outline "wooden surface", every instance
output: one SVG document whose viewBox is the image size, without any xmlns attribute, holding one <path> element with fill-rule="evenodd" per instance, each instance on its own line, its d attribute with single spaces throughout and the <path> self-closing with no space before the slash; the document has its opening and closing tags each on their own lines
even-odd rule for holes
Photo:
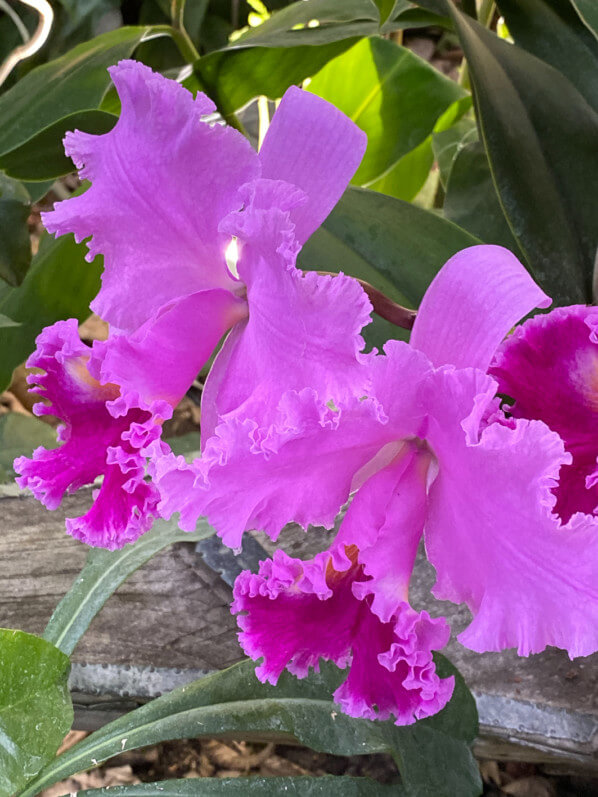
<svg viewBox="0 0 598 797">
<path fill-rule="evenodd" d="M 71 684 L 77 709 L 77 727 L 95 727 L 149 698 L 213 670 L 226 667 L 241 658 L 234 620 L 229 612 L 230 590 L 202 561 L 191 544 L 178 543 L 157 556 L 129 578 L 100 612 L 74 652 Z M 552 650 L 523 660 L 512 652 L 479 655 L 466 650 L 453 640 L 444 653 L 458 666 L 477 699 L 481 724 L 479 752 L 491 756 L 563 763 L 566 767 L 598 769 L 598 655 L 571 662 L 563 652 Z M 66 499 L 60 511 L 48 512 L 29 496 L 0 497 L 0 551 L 3 565 L 0 577 L 0 626 L 41 633 L 56 605 L 77 576 L 85 560 L 86 547 L 69 538 L 64 531 L 64 517 L 79 515 L 89 503 L 88 491 Z M 448 617 L 455 636 L 468 622 L 468 611 L 434 601 L 429 592 L 434 570 L 421 559 L 414 575 L 411 598 L 415 607 Z M 327 545 L 326 535 L 306 535 L 293 529 L 286 536 L 286 547 L 300 556 Z"/>
</svg>

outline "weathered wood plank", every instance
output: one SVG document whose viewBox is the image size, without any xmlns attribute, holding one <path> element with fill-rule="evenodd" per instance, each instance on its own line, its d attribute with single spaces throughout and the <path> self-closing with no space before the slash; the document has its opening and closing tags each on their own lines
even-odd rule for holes
<svg viewBox="0 0 598 797">
<path fill-rule="evenodd" d="M 71 684 L 77 705 L 77 727 L 95 727 L 144 700 L 215 669 L 226 667 L 240 658 L 235 623 L 229 612 L 230 589 L 202 562 L 190 544 L 180 543 L 161 553 L 131 577 L 106 604 L 75 651 Z M 452 640 L 446 654 L 459 667 L 477 698 L 482 725 L 479 751 L 488 755 L 557 762 L 598 769 L 598 655 L 571 662 L 563 652 L 553 650 L 522 660 L 512 651 L 481 656 L 466 650 Z M 0 626 L 20 628 L 40 634 L 55 607 L 83 566 L 87 548 L 64 534 L 64 515 L 78 515 L 89 503 L 89 494 L 84 491 L 65 500 L 63 509 L 50 514 L 29 497 L 0 497 L 0 550 L 4 566 L 0 575 Z M 411 587 L 414 606 L 448 616 L 455 636 L 467 624 L 468 610 L 433 601 L 428 590 L 433 582 L 433 569 L 420 559 Z M 287 536 L 287 546 L 296 554 L 304 555 L 326 546 L 325 535 L 304 535 L 292 530 Z"/>
</svg>

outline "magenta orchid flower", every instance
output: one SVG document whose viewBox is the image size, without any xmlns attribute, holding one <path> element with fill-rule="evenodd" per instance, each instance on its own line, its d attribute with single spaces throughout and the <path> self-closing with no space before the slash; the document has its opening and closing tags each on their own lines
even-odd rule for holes
<svg viewBox="0 0 598 797">
<path fill-rule="evenodd" d="M 321 400 L 312 390 L 290 391 L 279 402 L 275 419 L 265 428 L 239 411 L 225 415 L 199 460 L 191 465 L 167 457 L 157 468 L 165 515 L 179 510 L 181 527 L 192 529 L 199 515 L 205 514 L 227 544 L 237 548 L 244 530 L 259 528 L 275 538 L 287 521 L 331 527 L 337 512 L 352 492 L 354 496 L 331 549 L 307 563 L 280 556 L 262 565 L 258 575 L 242 574 L 236 583 L 234 610 L 240 613 L 242 647 L 253 659 L 264 657 L 258 675 L 274 682 L 285 666 L 300 675 L 323 658 L 350 665 L 348 677 L 337 696 L 349 714 L 369 717 L 394 715 L 401 724 L 437 711 L 448 700 L 453 685 L 436 677 L 430 651 L 441 648 L 447 638 L 446 624 L 408 606 L 409 582 L 419 541 L 424 536 L 428 558 L 436 570 L 435 597 L 468 605 L 473 618 L 458 640 L 479 653 L 516 647 L 520 655 L 538 652 L 551 645 L 566 649 L 571 657 L 587 655 L 598 649 L 598 517 L 578 512 L 565 520 L 554 511 L 560 469 L 572 461 L 559 436 L 542 421 L 508 417 L 502 410 L 495 380 L 487 372 L 500 343 L 522 316 L 551 302 L 508 250 L 493 246 L 477 246 L 456 254 L 441 270 L 424 297 L 409 344 L 388 342 L 384 353 L 362 366 L 370 372 L 370 393 L 333 404 Z M 384 702 L 368 679 L 384 684 Z"/>
<path fill-rule="evenodd" d="M 146 455 L 162 451 L 159 430 L 222 338 L 230 330 L 204 389 L 202 436 L 210 437 L 219 415 L 245 404 L 254 415 L 270 406 L 269 395 L 310 386 L 326 400 L 363 390 L 362 326 L 370 321 L 370 302 L 358 283 L 342 274 L 332 277 L 299 271 L 294 264 L 300 247 L 330 212 L 359 164 L 365 148 L 365 136 L 347 117 L 323 100 L 293 87 L 283 97 L 258 155 L 239 132 L 204 120 L 215 108 L 203 93 L 194 97 L 181 86 L 130 60 L 110 69 L 123 109 L 114 130 L 100 137 L 77 131 L 65 137 L 65 148 L 90 186 L 84 194 L 59 203 L 42 217 L 47 230 L 60 235 L 73 232 L 78 242 L 88 239 L 89 259 L 103 253 L 105 266 L 101 289 L 91 307 L 111 325 L 110 339 L 89 349 L 78 342 L 75 320 L 56 324 L 42 333 L 29 364 L 47 372 L 30 378 L 50 404 L 37 406 L 38 414 L 55 413 L 64 421 L 63 446 L 53 452 L 38 448 L 31 461 L 23 457 L 16 462 L 20 485 L 28 488 L 50 508 L 56 508 L 65 492 L 105 477 L 90 512 L 68 523 L 69 531 L 89 544 L 115 548 L 135 539 L 151 525 L 157 505 L 157 490 L 144 481 Z M 240 252 L 235 273 L 227 267 L 226 250 L 235 238 Z"/>
<path fill-rule="evenodd" d="M 557 500 L 555 510 L 565 523 L 577 512 L 597 514 L 598 507 L 598 307 L 571 306 L 556 309 L 547 314 L 534 317 L 515 329 L 498 350 L 489 371 L 498 381 L 500 391 L 516 401 L 508 410 L 515 418 L 540 419 L 560 435 L 571 458 L 571 463 L 562 465 L 555 493 Z"/>
</svg>

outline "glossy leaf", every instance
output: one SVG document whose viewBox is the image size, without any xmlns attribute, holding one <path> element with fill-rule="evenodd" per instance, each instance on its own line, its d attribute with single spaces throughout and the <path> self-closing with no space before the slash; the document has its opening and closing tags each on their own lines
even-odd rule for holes
<svg viewBox="0 0 598 797">
<path fill-rule="evenodd" d="M 375 37 L 360 41 L 349 50 L 328 63 L 310 82 L 308 90 L 331 102 L 353 120 L 368 135 L 368 146 L 363 160 L 352 181 L 355 185 L 368 185 L 392 169 L 402 157 L 419 145 L 430 135 L 439 117 L 456 101 L 466 96 L 466 92 L 408 49 L 381 38 Z"/>
<path fill-rule="evenodd" d="M 412 201 L 417 195 L 425 183 L 434 162 L 434 155 L 432 147 L 432 137 L 428 136 L 422 143 L 405 155 L 388 171 L 380 178 L 369 184 L 369 189 L 406 201 Z"/>
<path fill-rule="evenodd" d="M 27 222 L 30 212 L 30 200 L 28 192 L 20 183 L 0 173 L 0 278 L 14 286 L 19 285 L 23 280 L 31 262 L 31 242 Z"/>
<path fill-rule="evenodd" d="M 473 119 L 468 118 L 459 120 L 454 126 L 433 134 L 432 144 L 435 158 L 437 162 L 442 185 L 446 188 L 451 170 L 456 157 L 462 148 L 467 144 L 478 140 L 477 126 Z"/>
<path fill-rule="evenodd" d="M 0 416 L 0 483 L 13 482 L 15 475 L 12 466 L 14 459 L 19 456 L 25 455 L 29 456 L 34 449 L 41 445 L 50 448 L 56 447 L 56 433 L 49 425 L 33 417 L 12 412 Z"/>
<path fill-rule="evenodd" d="M 70 665 L 70 659 L 52 645 L 39 637 L 18 630 L 0 629 L 0 797 L 9 797 L 26 785 L 46 763 L 52 760 L 64 736 L 71 726 L 73 718 L 73 711 L 67 681 Z"/>
<path fill-rule="evenodd" d="M 7 328 L 16 327 L 20 326 L 19 322 L 14 321 L 6 315 L 0 313 L 0 328 Z"/>
<path fill-rule="evenodd" d="M 260 683 L 255 676 L 253 663 L 248 661 L 179 688 L 105 726 L 69 750 L 49 765 L 20 797 L 32 797 L 41 790 L 74 773 L 94 766 L 121 752 L 169 739 L 250 733 L 261 738 L 295 740 L 316 750 L 341 755 L 358 755 L 379 752 L 390 752 L 402 761 L 402 779 L 408 795 L 433 794 L 437 797 L 474 797 L 480 793 L 479 771 L 467 745 L 477 733 L 477 718 L 474 700 L 459 675 L 446 660 L 439 657 L 442 674 L 454 673 L 456 678 L 455 694 L 447 707 L 436 716 L 410 726 L 398 728 L 391 723 L 352 719 L 341 713 L 330 695 L 347 674 L 326 662 L 318 672 L 301 681 L 284 672 L 276 687 Z"/>
<path fill-rule="evenodd" d="M 338 56 L 362 38 L 398 29 L 443 22 L 440 17 L 417 8 L 406 0 L 396 0 L 389 19 L 381 26 L 378 8 L 372 0 L 300 0 L 273 13 L 271 17 L 259 26 L 249 30 L 227 47 L 207 54 L 195 63 L 193 77 L 184 82 L 190 89 L 207 91 L 225 117 L 235 112 L 260 94 L 277 100 L 290 85 L 297 84 L 314 75 L 329 61 Z"/>
<path fill-rule="evenodd" d="M 43 198 L 53 186 L 55 179 L 43 181 L 22 181 L 23 186 L 25 187 L 29 195 L 31 202 L 33 203 L 37 202 Z"/>
<path fill-rule="evenodd" d="M 151 530 L 134 543 L 116 551 L 109 551 L 97 548 L 90 548 L 85 566 L 54 612 L 44 632 L 44 638 L 68 655 L 72 653 L 76 645 L 107 600 L 129 576 L 157 553 L 173 543 L 181 541 L 196 542 L 213 534 L 214 530 L 203 520 L 199 521 L 197 530 L 192 533 L 182 532 L 174 521 L 169 522 L 157 520 Z"/>
<path fill-rule="evenodd" d="M 231 47 L 208 54 L 195 63 L 193 78 L 183 83 L 189 88 L 204 91 L 211 97 L 225 117 L 235 112 L 257 96 L 263 95 L 278 100 L 291 85 L 300 83 L 306 78 L 314 74 L 330 60 L 351 46 L 356 38 L 339 40 L 322 46 L 272 47 L 267 46 L 245 47 Z"/>
<path fill-rule="evenodd" d="M 172 780 L 134 785 L 110 787 L 109 797 L 182 797 L 202 795 L 202 797 L 219 796 L 227 797 L 237 795 L 259 795 L 259 797 L 278 797 L 282 794 L 289 797 L 375 797 L 388 794 L 397 797 L 406 797 L 406 793 L 399 785 L 385 786 L 371 779 L 342 776 L 337 777 L 328 775 L 313 777 L 261 777 L 257 776 L 233 778 L 202 778 L 199 792 L 197 779 Z M 106 789 L 91 789 L 77 792 L 86 797 L 106 797 Z"/>
<path fill-rule="evenodd" d="M 140 42 L 151 34 L 151 27 L 136 27 L 124 27 L 101 35 L 76 47 L 61 57 L 32 70 L 13 87 L 0 97 L 0 155 L 14 149 L 65 117 L 82 110 L 97 109 L 110 83 L 107 67 L 124 58 L 129 57 Z"/>
<path fill-rule="evenodd" d="M 598 6 L 595 2 L 595 0 L 571 0 L 573 5 L 576 9 L 581 19 L 591 32 L 598 38 Z"/>
<path fill-rule="evenodd" d="M 380 15 L 374 0 L 345 0 L 341 3 L 336 0 L 299 0 L 272 14 L 270 18 L 257 27 L 249 30 L 234 43 L 255 46 L 294 47 L 304 45 L 316 45 L 327 44 L 348 38 L 369 36 L 378 33 L 380 28 Z"/>
<path fill-rule="evenodd" d="M 468 63 L 475 92 L 478 122 L 495 184 L 508 222 L 534 276 L 559 305 L 591 301 L 592 274 L 598 241 L 598 147 L 598 116 L 568 80 L 550 66 L 521 49 L 500 39 L 449 4 Z"/>
<path fill-rule="evenodd" d="M 243 34 L 234 44 L 285 47 L 326 44 L 348 38 L 369 36 L 392 31 L 404 27 L 416 27 L 440 22 L 437 16 L 416 8 L 409 0 L 319 0 L 299 0 L 285 8 L 278 10 L 265 22 Z"/>
<path fill-rule="evenodd" d="M 589 30 L 568 0 L 498 0 L 498 6 L 516 44 L 554 67 L 567 77 L 592 107 L 598 111 L 598 41 L 593 33 Z"/>
<path fill-rule="evenodd" d="M 61 319 L 75 317 L 82 321 L 89 315 L 89 303 L 99 290 L 102 260 L 99 256 L 90 264 L 85 261 L 86 245 L 75 243 L 73 236 L 66 236 L 56 239 L 43 234 L 38 252 L 33 258 L 31 267 L 22 285 L 17 288 L 0 285 L 0 312 L 22 325 L 18 328 L 0 328 L 0 390 L 5 389 L 10 382 L 14 368 L 25 360 L 34 349 L 35 339 L 43 327 Z"/>
<path fill-rule="evenodd" d="M 117 116 L 97 110 L 78 112 L 65 117 L 49 126 L 22 144 L 0 156 L 0 166 L 9 176 L 28 181 L 41 181 L 52 180 L 75 170 L 72 160 L 65 155 L 62 141 L 66 132 L 77 129 L 91 134 L 102 134 L 111 130 L 117 120 Z"/>
<path fill-rule="evenodd" d="M 448 181 L 443 211 L 446 218 L 468 231 L 485 243 L 502 245 L 521 257 L 521 253 L 508 225 L 501 207 L 491 175 L 487 156 L 481 142 L 474 142 L 461 147 L 456 155 Z"/>
</svg>

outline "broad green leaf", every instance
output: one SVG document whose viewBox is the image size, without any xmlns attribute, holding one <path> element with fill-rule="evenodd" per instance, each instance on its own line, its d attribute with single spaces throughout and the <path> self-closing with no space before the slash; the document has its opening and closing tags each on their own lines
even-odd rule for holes
<svg viewBox="0 0 598 797">
<path fill-rule="evenodd" d="M 330 62 L 312 78 L 308 90 L 326 99 L 350 117 L 368 135 L 368 148 L 352 182 L 357 185 L 368 185 L 392 169 L 402 157 L 419 145 L 430 135 L 439 117 L 456 101 L 466 96 L 466 92 L 408 49 L 380 37 L 361 40 L 347 51 Z"/>
<path fill-rule="evenodd" d="M 569 0 L 498 0 L 498 6 L 516 44 L 554 67 L 567 77 L 580 93 L 594 109 L 598 111 L 598 42 L 594 34 L 586 27 Z"/>
<path fill-rule="evenodd" d="M 435 214 L 402 201 L 365 189 L 349 188 L 319 230 L 307 241 L 299 256 L 300 267 L 310 270 L 341 270 L 350 275 L 365 280 L 400 304 L 417 308 L 429 284 L 442 265 L 456 252 L 466 247 L 480 243 L 474 236 Z"/>
<path fill-rule="evenodd" d="M 54 184 L 55 179 L 44 181 L 21 181 L 28 193 L 31 201 L 33 203 L 37 202 L 43 198 Z"/>
<path fill-rule="evenodd" d="M 265 46 L 245 47 L 231 47 L 210 53 L 195 63 L 193 77 L 183 83 L 190 88 L 199 88 L 211 97 L 225 117 L 237 111 L 253 99 L 261 95 L 278 100 L 290 86 L 301 82 L 318 71 L 331 59 L 343 52 L 355 42 L 355 37 L 320 46 L 274 47 Z"/>
<path fill-rule="evenodd" d="M 409 0 L 331 0 L 300 0 L 276 12 L 267 20 L 257 27 L 249 30 L 236 40 L 235 44 L 283 47 L 324 44 L 350 37 L 366 37 L 407 27 L 411 28 L 433 24 L 445 25 L 445 17 L 415 7 Z"/>
<path fill-rule="evenodd" d="M 184 83 L 192 90 L 200 89 L 209 94 L 225 117 L 235 112 L 260 95 L 278 100 L 290 85 L 297 84 L 316 73 L 329 61 L 342 53 L 362 38 L 380 33 L 386 33 L 404 26 L 415 27 L 435 22 L 442 23 L 442 18 L 416 8 L 406 0 L 397 0 L 390 17 L 381 28 L 379 12 L 373 0 L 300 0 L 272 14 L 270 18 L 256 28 L 249 30 L 227 47 L 210 53 L 199 59 L 194 66 L 194 75 Z"/>
<path fill-rule="evenodd" d="M 373 0 L 344 0 L 340 3 L 336 0 L 300 0 L 272 14 L 270 18 L 257 27 L 249 30 L 234 43 L 244 45 L 278 47 L 295 47 L 305 45 L 323 45 L 349 38 L 368 36 L 378 33 L 380 28 L 380 14 Z"/>
<path fill-rule="evenodd" d="M 47 424 L 33 417 L 15 413 L 8 413 L 0 416 L 0 483 L 6 483 L 12 481 L 15 477 L 12 465 L 15 458 L 24 455 L 31 456 L 32 451 L 42 444 L 47 448 L 53 448 L 57 446 L 55 430 Z"/>
<path fill-rule="evenodd" d="M 434 161 L 434 154 L 432 148 L 432 139 L 429 135 L 422 143 L 405 155 L 388 171 L 379 179 L 369 184 L 369 189 L 406 201 L 412 201 L 424 185 Z"/>
<path fill-rule="evenodd" d="M 198 541 L 213 534 L 214 530 L 203 519 L 199 522 L 197 530 L 192 533 L 182 532 L 174 521 L 157 520 L 151 530 L 133 544 L 129 544 L 119 551 L 109 551 L 102 549 L 90 549 L 85 566 L 69 591 L 58 605 L 44 632 L 44 638 L 66 654 L 70 655 L 96 615 L 108 599 L 129 576 L 157 553 L 174 542 L 185 541 Z"/>
<path fill-rule="evenodd" d="M 69 658 L 43 639 L 18 630 L 0 629 L 0 797 L 9 797 L 22 788 L 53 758 L 64 736 L 72 726 L 73 712 L 67 681 L 70 665 Z"/>
<path fill-rule="evenodd" d="M 253 662 L 246 661 L 177 689 L 105 726 L 49 764 L 20 797 L 33 797 L 41 790 L 72 774 L 96 765 L 119 753 L 169 739 L 237 735 L 297 741 L 316 750 L 341 755 L 359 755 L 377 752 L 390 752 L 404 764 L 401 773 L 406 793 L 412 797 L 432 794 L 436 797 L 476 797 L 481 791 L 479 772 L 468 745 L 478 732 L 475 703 L 458 673 L 440 656 L 443 674 L 453 673 L 456 678 L 455 694 L 447 707 L 436 716 L 407 727 L 398 727 L 391 723 L 352 719 L 343 714 L 330 697 L 347 674 L 328 663 L 302 681 L 284 672 L 276 686 L 260 683 L 255 676 Z M 451 728 L 452 736 L 445 735 L 446 728 Z M 417 757 L 412 756 L 414 750 L 420 750 Z"/>
<path fill-rule="evenodd" d="M 45 234 L 41 240 L 39 249 L 21 286 L 14 288 L 0 285 L 0 312 L 21 324 L 18 329 L 0 328 L 0 391 L 10 383 L 14 368 L 25 360 L 34 349 L 35 339 L 44 326 L 49 325 L 58 320 L 73 317 L 83 321 L 89 314 L 89 303 L 99 290 L 102 260 L 99 256 L 90 264 L 85 261 L 86 248 L 85 244 L 76 244 L 72 235 L 54 239 Z"/>
<path fill-rule="evenodd" d="M 439 132 L 453 129 L 461 124 L 461 118 L 471 107 L 471 96 L 467 95 L 453 104 L 440 116 L 435 125 L 433 134 L 412 151 L 399 160 L 395 166 L 381 178 L 368 186 L 369 188 L 406 201 L 413 201 L 423 188 L 427 180 L 436 155 L 433 140 Z M 462 120 L 466 124 L 476 125 L 472 120 Z"/>
<path fill-rule="evenodd" d="M 534 276 L 559 305 L 591 301 L 592 274 L 598 241 L 598 147 L 598 116 L 568 80 L 553 68 L 525 51 L 502 40 L 448 3 L 468 62 L 476 100 L 478 122 L 495 184 L 508 222 Z"/>
<path fill-rule="evenodd" d="M 380 23 L 383 24 L 389 19 L 395 10 L 396 5 L 403 6 L 406 4 L 398 0 L 378 0 L 374 0 L 379 12 Z"/>
<path fill-rule="evenodd" d="M 460 147 L 456 155 L 448 181 L 443 209 L 445 217 L 468 231 L 485 243 L 501 245 L 508 248 L 521 258 L 521 253 L 508 225 L 501 207 L 491 175 L 487 156 L 481 143 L 476 142 Z"/>
<path fill-rule="evenodd" d="M 31 244 L 27 221 L 30 213 L 30 200 L 28 192 L 21 184 L 0 172 L 0 278 L 14 286 L 19 285 L 23 280 L 31 262 Z"/>
<path fill-rule="evenodd" d="M 207 797 L 256 795 L 263 797 L 278 797 L 282 794 L 289 797 L 377 797 L 377 795 L 394 795 L 394 797 L 405 797 L 405 792 L 399 785 L 386 786 L 366 778 L 327 775 L 314 777 L 261 777 L 257 776 L 233 778 L 202 778 L 200 787 L 196 779 L 173 780 L 124 786 L 110 787 L 109 797 L 185 797 L 189 795 Z M 106 797 L 106 789 L 91 789 L 77 792 L 88 797 Z"/>
<path fill-rule="evenodd" d="M 598 6 L 594 0 L 572 0 L 572 3 L 584 23 L 593 34 L 598 38 Z"/>
<path fill-rule="evenodd" d="M 20 323 L 14 321 L 5 315 L 0 313 L 0 328 L 5 328 L 16 327 L 20 326 Z"/>
<path fill-rule="evenodd" d="M 101 35 L 76 47 L 59 58 L 32 70 L 12 88 L 0 97 L 0 154 L 14 149 L 65 117 L 82 110 L 97 109 L 111 81 L 106 68 L 130 56 L 140 42 L 151 35 L 151 27 L 124 27 Z"/>
<path fill-rule="evenodd" d="M 446 187 L 453 164 L 461 149 L 467 144 L 478 140 L 477 126 L 473 119 L 468 118 L 460 120 L 453 126 L 445 130 L 433 133 L 432 144 L 435 158 L 437 162 L 442 186 Z"/>
<path fill-rule="evenodd" d="M 62 118 L 17 147 L 0 156 L 0 166 L 9 176 L 28 181 L 42 181 L 53 179 L 74 171 L 73 161 L 65 155 L 62 141 L 66 132 L 77 129 L 91 134 L 102 134 L 111 130 L 117 120 L 117 116 L 98 110 L 77 112 Z"/>
</svg>

